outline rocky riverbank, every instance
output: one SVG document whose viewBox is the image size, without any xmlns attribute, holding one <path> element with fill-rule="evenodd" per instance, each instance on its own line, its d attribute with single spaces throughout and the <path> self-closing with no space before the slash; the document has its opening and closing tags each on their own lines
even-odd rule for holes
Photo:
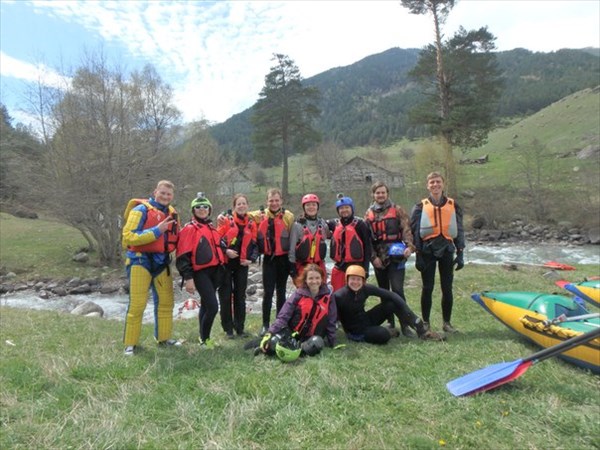
<svg viewBox="0 0 600 450">
<path fill-rule="evenodd" d="M 466 234 L 468 242 L 474 244 L 502 245 L 509 244 L 522 244 L 570 246 L 596 245 L 600 244 L 600 230 L 586 231 L 574 226 L 568 222 L 561 222 L 556 227 L 533 225 L 517 219 L 512 222 L 510 227 L 501 230 L 487 227 L 485 221 L 477 218 L 472 221 L 471 228 Z M 117 278 L 80 278 L 76 277 L 62 280 L 44 279 L 17 282 L 18 276 L 0 267 L 0 294 L 5 296 L 17 293 L 28 293 L 41 301 L 46 301 L 59 298 L 71 298 L 75 296 L 99 296 L 108 298 L 128 295 L 128 283 L 124 276 Z M 247 292 L 247 303 L 249 311 L 259 311 L 263 294 L 261 264 L 252 264 L 250 268 Z M 75 314 L 103 317 L 104 313 L 101 307 L 90 301 L 80 301 L 76 302 L 67 302 L 69 311 Z M 175 298 L 180 299 L 187 296 L 181 293 L 179 277 L 175 277 L 174 286 Z M 72 257 L 86 265 L 87 258 L 82 257 L 81 251 Z M 288 293 L 294 288 L 289 280 Z"/>
<path fill-rule="evenodd" d="M 50 302 L 57 299 L 85 298 L 85 296 L 97 298 L 107 298 L 122 297 L 128 295 L 128 283 L 126 278 L 122 277 L 117 279 L 103 280 L 96 278 L 81 279 L 76 277 L 66 280 L 42 280 L 23 282 L 11 282 L 15 278 L 14 274 L 7 273 L 2 275 L 2 282 L 0 286 L 0 293 L 4 296 L 27 294 L 41 302 Z M 247 309 L 251 312 L 260 310 L 263 295 L 261 266 L 253 263 L 249 268 L 247 295 Z M 65 301 L 61 303 L 61 309 L 73 314 L 92 317 L 104 317 L 104 311 L 102 307 L 93 301 L 85 300 Z M 181 293 L 180 278 L 176 277 L 173 284 L 176 308 L 180 307 L 181 299 L 188 296 Z M 184 317 L 189 315 L 185 308 L 178 312 Z M 288 287 L 288 293 L 294 288 L 289 280 Z M 197 315 L 197 311 L 190 314 Z"/>
<path fill-rule="evenodd" d="M 586 245 L 600 245 L 600 229 L 596 228 L 587 230 L 578 227 L 567 221 L 559 222 L 556 226 L 532 224 L 520 219 L 513 220 L 508 227 L 501 229 L 494 227 L 489 227 L 484 218 L 476 216 L 472 221 L 470 230 L 466 232 L 466 238 L 467 242 L 493 242 L 516 243 L 557 244 Z"/>
</svg>

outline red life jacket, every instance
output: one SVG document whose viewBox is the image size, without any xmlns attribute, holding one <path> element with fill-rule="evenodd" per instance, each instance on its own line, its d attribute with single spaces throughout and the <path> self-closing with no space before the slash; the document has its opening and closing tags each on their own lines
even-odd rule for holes
<svg viewBox="0 0 600 450">
<path fill-rule="evenodd" d="M 250 260 L 254 249 L 252 248 L 256 246 L 257 227 L 255 222 L 247 216 L 242 220 L 234 212 L 234 216 L 229 218 L 229 226 L 223 237 L 224 238 L 228 248 L 232 249 L 237 251 L 241 260 Z"/>
<path fill-rule="evenodd" d="M 402 233 L 400 220 L 397 216 L 396 206 L 392 204 L 383 215 L 375 213 L 371 207 L 367 212 L 366 219 L 372 230 L 375 240 L 383 242 L 394 242 L 402 240 Z"/>
<path fill-rule="evenodd" d="M 283 208 L 274 218 L 270 217 L 266 217 L 260 224 L 258 228 L 259 241 L 259 245 L 261 245 L 261 252 L 267 256 L 275 255 L 273 256 L 287 255 L 289 248 L 289 231 L 283 219 L 285 210 Z"/>
<path fill-rule="evenodd" d="M 325 336 L 327 324 L 329 307 L 331 299 L 329 294 L 325 294 L 314 299 L 307 295 L 303 295 L 296 301 L 295 308 L 289 322 L 289 327 L 299 333 L 300 341 L 315 335 Z"/>
<path fill-rule="evenodd" d="M 355 218 L 352 222 L 345 226 L 340 222 L 336 225 L 331 240 L 330 257 L 337 263 L 355 263 L 364 261 L 364 244 L 356 231 L 356 226 L 359 220 Z"/>
<path fill-rule="evenodd" d="M 179 242 L 177 248 L 177 256 L 187 253 L 191 251 L 192 255 L 191 260 L 194 271 L 198 271 L 208 267 L 216 266 L 225 262 L 225 257 L 220 246 L 220 237 L 217 231 L 212 224 L 203 224 L 194 220 L 185 225 L 181 231 Z"/>
<path fill-rule="evenodd" d="M 311 232 L 310 228 L 299 220 L 298 222 L 303 226 L 303 234 L 300 241 L 295 245 L 295 251 L 296 261 L 303 264 L 312 263 L 319 263 L 325 259 L 327 248 L 324 236 L 324 231 L 322 223 L 318 222 L 317 228 L 313 236 Z"/>
<path fill-rule="evenodd" d="M 127 246 L 127 250 L 145 253 L 172 253 L 176 248 L 178 237 L 178 233 L 179 227 L 176 210 L 171 206 L 168 207 L 168 214 L 158 209 L 154 206 L 146 199 L 133 199 L 128 202 L 124 217 L 126 223 L 128 216 L 132 209 L 141 204 L 147 208 L 146 219 L 142 228 L 144 230 L 152 228 L 156 226 L 165 219 L 168 215 L 172 216 L 175 220 L 169 229 L 154 241 L 148 244 L 137 246 Z"/>
</svg>

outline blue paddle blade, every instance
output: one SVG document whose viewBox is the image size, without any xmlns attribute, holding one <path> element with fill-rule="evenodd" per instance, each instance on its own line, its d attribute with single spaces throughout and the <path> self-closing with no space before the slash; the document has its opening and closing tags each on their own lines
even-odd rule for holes
<svg viewBox="0 0 600 450">
<path fill-rule="evenodd" d="M 484 390 L 486 386 L 495 384 L 499 381 L 511 376 L 524 360 L 520 359 L 512 362 L 506 362 L 494 364 L 450 381 L 446 385 L 449 392 L 455 396 L 463 396 L 477 391 Z"/>
</svg>

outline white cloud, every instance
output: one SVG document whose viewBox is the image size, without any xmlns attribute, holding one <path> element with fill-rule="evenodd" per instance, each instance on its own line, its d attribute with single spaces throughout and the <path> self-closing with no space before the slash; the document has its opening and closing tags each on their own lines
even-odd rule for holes
<svg viewBox="0 0 600 450">
<path fill-rule="evenodd" d="M 10 77 L 29 82 L 40 83 L 45 86 L 62 89 L 69 84 L 70 78 L 62 76 L 54 70 L 43 64 L 33 64 L 11 57 L 0 50 L 0 72 L 3 77 Z"/>
<path fill-rule="evenodd" d="M 145 62 L 153 64 L 164 79 L 174 87 L 178 106 L 184 113 L 185 121 L 205 117 L 213 121 L 221 121 L 250 106 L 256 101 L 272 62 L 270 57 L 274 52 L 288 54 L 297 64 L 303 76 L 308 77 L 334 67 L 350 64 L 369 55 L 394 47 L 419 48 L 433 40 L 433 28 L 430 17 L 412 15 L 397 1 L 298 1 L 294 2 L 248 1 L 209 2 L 195 1 L 166 2 L 162 1 L 80 1 L 32 1 L 37 14 L 47 15 L 80 25 L 103 39 L 107 44 L 120 45 L 125 49 L 124 59 L 141 65 Z M 599 44 L 598 1 L 472 1 L 458 1 L 444 29 L 448 37 L 462 25 L 469 30 L 487 25 L 496 37 L 499 51 L 522 47 L 537 51 L 549 51 L 564 47 L 575 48 Z M 12 69 L 25 76 L 27 71 L 12 61 Z"/>
</svg>

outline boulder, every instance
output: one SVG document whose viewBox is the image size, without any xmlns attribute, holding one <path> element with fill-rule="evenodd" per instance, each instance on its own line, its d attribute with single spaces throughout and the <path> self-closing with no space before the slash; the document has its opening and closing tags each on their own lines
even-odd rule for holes
<svg viewBox="0 0 600 450">
<path fill-rule="evenodd" d="M 87 253 L 83 252 L 82 252 L 75 254 L 72 258 L 72 260 L 76 262 L 85 263 L 89 261 L 89 257 Z"/>
<path fill-rule="evenodd" d="M 14 290 L 14 286 L 11 284 L 0 284 L 0 294 L 3 294 L 11 292 Z"/>
<path fill-rule="evenodd" d="M 578 152 L 576 156 L 579 159 L 587 159 L 600 156 L 600 145 L 596 144 L 592 144 L 594 145 L 589 145 Z"/>
<path fill-rule="evenodd" d="M 588 231 L 588 238 L 590 243 L 596 245 L 600 244 L 600 228 L 596 228 Z"/>
<path fill-rule="evenodd" d="M 254 284 L 247 288 L 246 293 L 249 296 L 251 296 L 255 294 L 257 290 L 257 286 Z"/>
<path fill-rule="evenodd" d="M 103 309 L 95 303 L 90 301 L 88 301 L 82 304 L 81 304 L 72 310 L 71 314 L 83 316 L 87 316 L 93 313 L 99 314 L 99 317 L 103 317 L 104 313 Z"/>
<path fill-rule="evenodd" d="M 100 289 L 100 293 L 103 294 L 110 294 L 118 291 L 119 290 L 119 286 L 113 285 L 102 285 Z"/>
<path fill-rule="evenodd" d="M 83 284 L 79 286 L 77 286 L 69 290 L 69 294 L 85 294 L 90 293 L 93 291 L 91 286 L 87 284 Z"/>
<path fill-rule="evenodd" d="M 486 224 L 486 219 L 482 216 L 475 216 L 472 221 L 472 225 L 471 223 L 472 228 L 477 229 L 482 229 Z"/>
<path fill-rule="evenodd" d="M 67 290 L 62 286 L 57 286 L 51 289 L 51 291 L 56 295 L 60 297 L 63 297 L 67 295 Z"/>
</svg>

